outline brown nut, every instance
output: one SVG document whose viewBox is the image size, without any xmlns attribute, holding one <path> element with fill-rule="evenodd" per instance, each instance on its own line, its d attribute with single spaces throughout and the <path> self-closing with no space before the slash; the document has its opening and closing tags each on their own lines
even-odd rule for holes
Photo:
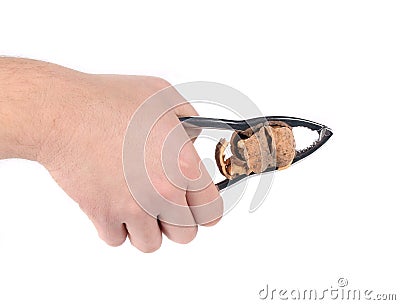
<svg viewBox="0 0 400 305">
<path fill-rule="evenodd" d="M 267 124 L 261 124 L 243 131 L 234 131 L 230 141 L 230 146 L 232 153 L 231 157 L 225 160 L 225 151 L 228 146 L 227 139 L 221 139 L 216 147 L 215 156 L 217 165 L 222 175 L 229 179 L 232 179 L 239 175 L 264 172 L 269 168 L 275 168 L 282 169 L 288 167 L 292 162 L 296 153 L 294 139 L 291 127 L 284 122 L 274 121 Z"/>
<path fill-rule="evenodd" d="M 232 179 L 236 176 L 244 174 L 248 174 L 249 171 L 247 167 L 246 162 L 240 159 L 233 155 L 225 161 L 225 151 L 229 143 L 226 139 L 221 139 L 216 147 L 215 154 L 216 162 L 221 174 L 228 178 L 228 179 Z"/>
</svg>

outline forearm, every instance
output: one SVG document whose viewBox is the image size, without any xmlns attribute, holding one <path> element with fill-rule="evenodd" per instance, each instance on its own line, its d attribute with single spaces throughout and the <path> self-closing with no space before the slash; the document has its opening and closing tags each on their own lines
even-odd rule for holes
<svg viewBox="0 0 400 305">
<path fill-rule="evenodd" d="M 9 158 L 23 158 L 33 160 L 37 160 L 45 142 L 49 139 L 49 135 L 53 132 L 62 111 L 62 100 L 71 92 L 69 83 L 81 73 L 52 64 L 34 60 L 0 57 L 0 159 Z"/>
<path fill-rule="evenodd" d="M 41 113 L 43 110 L 43 103 L 46 97 L 46 91 L 49 85 L 49 79 L 45 70 L 46 64 L 40 62 L 22 59 L 6 58 L 0 58 L 0 158 L 11 158 L 15 157 L 36 160 L 36 158 L 42 137 L 43 131 L 43 121 Z"/>
</svg>

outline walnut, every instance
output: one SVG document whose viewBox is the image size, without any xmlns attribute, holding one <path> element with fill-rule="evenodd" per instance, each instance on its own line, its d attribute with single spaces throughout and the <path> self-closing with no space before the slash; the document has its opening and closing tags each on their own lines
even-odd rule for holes
<svg viewBox="0 0 400 305">
<path fill-rule="evenodd" d="M 295 143 L 291 127 L 284 122 L 276 121 L 272 121 L 267 124 L 261 124 L 243 131 L 234 131 L 229 143 L 227 140 L 222 138 L 216 146 L 215 155 L 217 165 L 222 175 L 229 179 L 242 175 L 248 175 L 252 173 L 261 173 L 265 171 L 269 168 L 274 168 L 283 169 L 288 167 L 292 162 L 296 154 Z M 225 160 L 225 151 L 229 144 L 233 156 Z"/>
</svg>

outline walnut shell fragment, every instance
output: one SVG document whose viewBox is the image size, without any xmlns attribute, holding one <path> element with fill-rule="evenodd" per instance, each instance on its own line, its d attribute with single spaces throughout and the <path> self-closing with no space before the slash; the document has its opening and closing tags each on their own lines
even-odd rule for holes
<svg viewBox="0 0 400 305">
<path fill-rule="evenodd" d="M 226 139 L 222 138 L 216 146 L 215 157 L 217 165 L 222 175 L 229 179 L 232 179 L 243 174 L 248 175 L 252 173 L 261 173 L 265 171 L 269 168 L 274 168 L 283 169 L 291 165 L 296 153 L 294 136 L 291 127 L 283 122 L 277 121 L 273 121 L 266 124 L 260 124 L 251 128 L 241 131 L 234 131 L 229 143 Z M 225 151 L 229 144 L 233 156 L 225 160 Z"/>
</svg>

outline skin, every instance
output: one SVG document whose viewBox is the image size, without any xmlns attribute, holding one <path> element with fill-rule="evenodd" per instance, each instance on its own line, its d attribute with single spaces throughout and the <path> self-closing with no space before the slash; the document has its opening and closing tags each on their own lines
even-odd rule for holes
<svg viewBox="0 0 400 305">
<path fill-rule="evenodd" d="M 155 190 L 165 198 L 192 211 L 194 224 L 184 226 L 164 222 L 145 212 L 132 196 L 125 180 L 122 162 L 122 151 L 124 136 L 132 114 L 153 94 L 171 85 L 161 78 L 143 76 L 97 75 L 83 73 L 52 64 L 38 61 L 2 57 L 0 61 L 0 159 L 13 158 L 22 158 L 39 162 L 47 169 L 55 180 L 72 199 L 77 202 L 95 226 L 101 239 L 111 246 L 119 246 L 128 238 L 135 247 L 144 252 L 153 252 L 160 247 L 163 234 L 173 241 L 186 244 L 195 238 L 199 225 L 215 225 L 222 215 L 222 201 L 217 190 L 200 161 L 192 142 L 186 133 L 179 133 L 176 140 L 182 143 L 182 148 L 176 158 L 180 173 L 187 182 L 183 187 L 174 185 L 167 179 L 160 161 L 162 144 L 170 131 L 179 125 L 178 117 L 198 115 L 189 103 L 180 104 L 167 113 L 158 120 L 149 134 L 146 146 L 146 166 Z M 213 212 L 201 221 L 196 221 L 199 217 L 195 213 L 193 207 L 206 204 L 211 201 L 215 203 Z M 189 190 L 191 180 L 200 178 L 207 182 L 201 190 Z M 144 136 L 138 125 L 138 137 Z M 157 206 L 157 202 L 151 203 Z"/>
</svg>

